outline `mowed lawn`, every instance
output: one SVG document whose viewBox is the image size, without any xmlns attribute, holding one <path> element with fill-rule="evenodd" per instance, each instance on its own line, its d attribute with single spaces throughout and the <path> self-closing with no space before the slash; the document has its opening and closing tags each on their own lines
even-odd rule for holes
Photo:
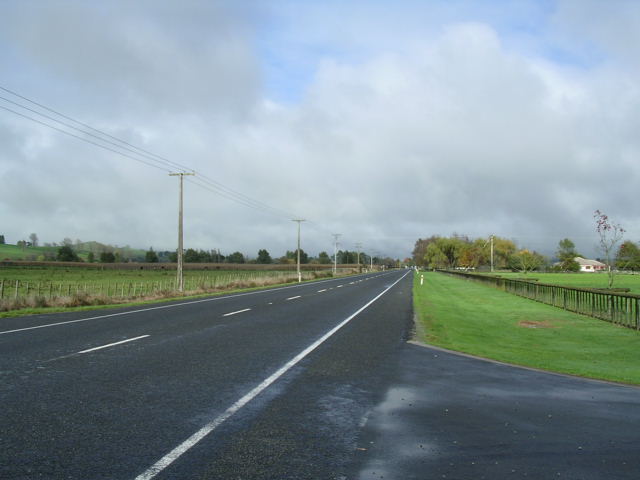
<svg viewBox="0 0 640 480">
<path fill-rule="evenodd" d="M 606 272 L 588 273 L 545 273 L 531 272 L 525 275 L 521 273 L 504 273 L 500 272 L 496 274 L 506 278 L 533 279 L 537 279 L 540 283 L 545 283 L 582 288 L 608 288 L 608 276 Z M 617 273 L 614 277 L 613 288 L 629 288 L 631 293 L 640 294 L 640 275 L 625 273 Z"/>
<path fill-rule="evenodd" d="M 640 332 L 613 325 L 603 321 L 565 311 L 513 295 L 479 283 L 432 272 L 417 273 L 414 285 L 414 304 L 418 323 L 418 339 L 426 343 L 495 360 L 552 371 L 600 379 L 640 384 Z M 424 275 L 424 285 L 420 286 L 420 275 Z"/>
</svg>

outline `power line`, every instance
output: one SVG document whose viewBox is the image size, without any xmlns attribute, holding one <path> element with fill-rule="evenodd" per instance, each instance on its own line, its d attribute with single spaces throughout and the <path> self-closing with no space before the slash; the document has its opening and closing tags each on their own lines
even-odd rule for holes
<svg viewBox="0 0 640 480">
<path fill-rule="evenodd" d="M 170 172 L 170 170 L 144 161 L 111 148 L 97 143 L 64 130 L 36 119 L 28 116 L 4 106 L 0 105 L 0 108 L 37 123 L 77 139 L 120 155 L 161 170 L 168 172 Z"/>
<path fill-rule="evenodd" d="M 77 135 L 73 133 L 1 105 L 0 107 L 9 112 L 77 139 L 147 165 L 170 173 L 177 168 L 181 170 L 195 172 L 191 168 L 144 149 L 118 138 L 26 97 L 0 85 L 0 89 L 45 110 L 84 127 L 90 131 L 77 127 L 14 101 L 0 95 L 0 99 L 55 122 L 121 150 L 115 149 Z M 266 212 L 280 217 L 289 218 L 298 216 L 250 197 L 198 172 L 198 178 L 201 182 L 190 181 L 204 189 L 247 207 Z M 123 150 L 137 156 L 135 157 L 121 151 Z M 95 132 L 107 138 L 103 138 L 91 132 Z M 118 144 L 108 139 L 115 140 Z"/>
</svg>

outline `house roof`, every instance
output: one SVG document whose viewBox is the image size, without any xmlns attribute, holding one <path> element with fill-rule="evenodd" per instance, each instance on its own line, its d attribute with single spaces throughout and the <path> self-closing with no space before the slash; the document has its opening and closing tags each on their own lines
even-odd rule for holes
<svg viewBox="0 0 640 480">
<path fill-rule="evenodd" d="M 578 264 L 586 266 L 587 265 L 593 266 L 606 267 L 606 264 L 603 263 L 596 260 L 587 259 L 580 257 L 575 257 L 574 259 Z"/>
</svg>

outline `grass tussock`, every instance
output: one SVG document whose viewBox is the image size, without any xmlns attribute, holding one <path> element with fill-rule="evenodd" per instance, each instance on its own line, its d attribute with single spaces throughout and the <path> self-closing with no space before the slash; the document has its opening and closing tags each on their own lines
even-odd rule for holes
<svg viewBox="0 0 640 480">
<path fill-rule="evenodd" d="M 297 282 L 298 278 L 296 272 L 285 275 L 264 275 L 235 280 L 223 284 L 212 286 L 204 284 L 200 284 L 180 294 L 176 290 L 165 288 L 156 291 L 150 294 L 122 296 L 111 296 L 91 294 L 84 292 L 74 293 L 70 295 L 52 296 L 35 295 L 27 297 L 9 298 L 0 299 L 0 312 L 9 312 L 18 314 L 24 311 L 52 308 L 57 309 L 125 304 L 135 302 L 142 302 L 155 301 L 183 296 L 188 296 L 221 293 L 235 290 L 267 287 L 267 286 Z M 325 278 L 333 276 L 331 272 L 304 272 L 302 276 L 303 281 Z"/>
</svg>

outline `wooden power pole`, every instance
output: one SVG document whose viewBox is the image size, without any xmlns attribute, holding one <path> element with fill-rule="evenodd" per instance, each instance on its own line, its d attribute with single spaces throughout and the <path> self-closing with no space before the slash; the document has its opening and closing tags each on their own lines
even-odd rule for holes
<svg viewBox="0 0 640 480">
<path fill-rule="evenodd" d="M 180 179 L 179 184 L 179 205 L 178 228 L 178 239 L 177 262 L 177 272 L 176 287 L 179 292 L 184 292 L 183 259 L 183 178 L 185 175 L 192 176 L 196 173 L 187 173 L 181 172 L 179 173 L 170 173 L 169 176 L 179 176 Z"/>
</svg>

